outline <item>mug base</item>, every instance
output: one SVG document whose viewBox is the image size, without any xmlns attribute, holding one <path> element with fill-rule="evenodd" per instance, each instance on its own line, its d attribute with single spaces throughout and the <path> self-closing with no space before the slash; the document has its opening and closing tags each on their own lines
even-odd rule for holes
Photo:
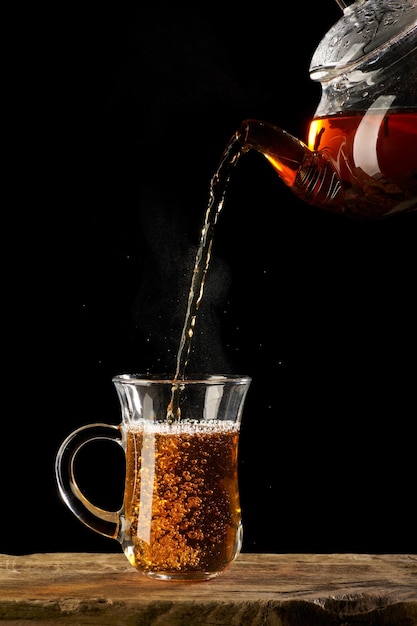
<svg viewBox="0 0 417 626">
<path fill-rule="evenodd" d="M 200 571 L 202 572 L 177 572 L 155 571 L 149 570 L 144 572 L 146 576 L 152 579 L 157 580 L 166 581 L 193 582 L 206 581 L 214 578 L 220 575 L 222 572 L 218 571 L 214 572 Z"/>
</svg>

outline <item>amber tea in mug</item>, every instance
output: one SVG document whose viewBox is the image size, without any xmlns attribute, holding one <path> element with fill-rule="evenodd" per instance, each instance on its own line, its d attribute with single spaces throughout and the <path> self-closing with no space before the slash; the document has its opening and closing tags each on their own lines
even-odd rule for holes
<svg viewBox="0 0 417 626">
<path fill-rule="evenodd" d="M 238 450 L 240 425 L 245 397 L 251 381 L 247 376 L 214 376 L 174 381 L 158 377 L 122 375 L 113 379 L 122 407 L 122 423 L 118 426 L 97 423 L 84 426 L 71 433 L 62 444 L 56 457 L 56 475 L 61 496 L 78 519 L 95 531 L 119 541 L 128 560 L 138 570 L 151 577 L 164 580 L 206 580 L 216 576 L 235 560 L 242 546 L 242 527 L 238 480 Z M 82 446 L 96 439 L 109 439 L 123 446 L 126 462 L 126 473 L 123 503 L 119 512 L 104 511 L 86 499 L 75 479 L 76 455 Z"/>
</svg>

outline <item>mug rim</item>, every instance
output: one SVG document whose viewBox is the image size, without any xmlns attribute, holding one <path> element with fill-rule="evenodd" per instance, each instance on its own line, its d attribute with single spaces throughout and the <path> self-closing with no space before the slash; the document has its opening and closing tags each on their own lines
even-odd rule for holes
<svg viewBox="0 0 417 626">
<path fill-rule="evenodd" d="M 229 383 L 240 384 L 248 384 L 253 380 L 249 375 L 231 374 L 192 374 L 183 378 L 175 379 L 174 375 L 170 376 L 163 374 L 158 374 L 122 373 L 115 375 L 112 379 L 113 383 L 140 385 L 149 385 L 166 384 L 170 386 L 174 384 L 183 385 L 191 385 L 195 384 L 214 385 Z"/>
</svg>

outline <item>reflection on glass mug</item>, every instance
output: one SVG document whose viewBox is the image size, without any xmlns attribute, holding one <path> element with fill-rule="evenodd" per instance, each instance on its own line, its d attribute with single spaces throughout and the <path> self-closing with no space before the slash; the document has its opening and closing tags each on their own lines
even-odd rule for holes
<svg viewBox="0 0 417 626">
<path fill-rule="evenodd" d="M 238 481 L 238 447 L 240 426 L 244 402 L 251 380 L 248 376 L 211 376 L 174 381 L 153 376 L 120 375 L 113 378 L 122 408 L 122 422 L 118 426 L 99 423 L 89 424 L 72 432 L 61 445 L 57 453 L 55 470 L 59 490 L 63 500 L 80 521 L 98 533 L 119 541 L 128 560 L 135 568 L 153 578 L 165 580 L 205 580 L 215 577 L 234 561 L 242 546 L 242 528 Z M 91 503 L 82 492 L 75 477 L 75 462 L 77 453 L 87 443 L 98 439 L 111 440 L 121 445 L 125 453 L 126 471 L 123 505 L 119 511 L 106 511 Z"/>
</svg>

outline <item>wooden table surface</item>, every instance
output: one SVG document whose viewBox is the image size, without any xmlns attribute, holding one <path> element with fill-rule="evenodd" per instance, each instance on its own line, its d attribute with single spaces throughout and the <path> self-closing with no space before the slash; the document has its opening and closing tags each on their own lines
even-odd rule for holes
<svg viewBox="0 0 417 626">
<path fill-rule="evenodd" d="M 12 626 L 58 626 L 62 625 L 127 626 L 242 626 L 417 626 L 417 555 L 313 554 L 243 554 L 218 578 L 205 582 L 189 583 L 153 581 L 136 571 L 122 554 L 70 553 L 52 553 L 22 556 L 0 555 L 0 623 Z"/>
</svg>

